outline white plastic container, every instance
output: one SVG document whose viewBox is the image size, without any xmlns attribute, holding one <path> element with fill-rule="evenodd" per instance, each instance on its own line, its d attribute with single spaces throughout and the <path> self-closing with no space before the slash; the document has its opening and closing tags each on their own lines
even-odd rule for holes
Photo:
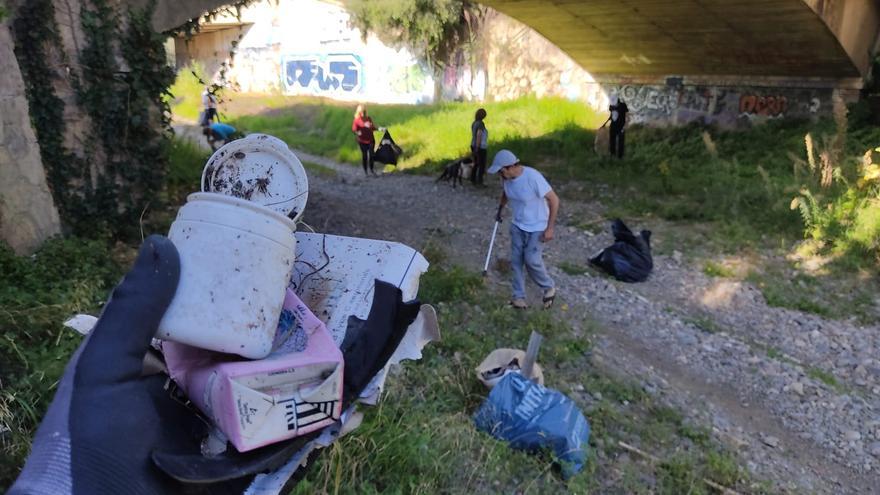
<svg viewBox="0 0 880 495">
<path fill-rule="evenodd" d="M 255 359 L 264 357 L 270 353 L 295 257 L 295 222 L 284 215 L 247 200 L 216 193 L 193 193 L 180 211 L 169 232 L 169 237 L 180 253 L 181 277 L 175 296 L 159 326 L 157 337 L 202 348 Z"/>
</svg>

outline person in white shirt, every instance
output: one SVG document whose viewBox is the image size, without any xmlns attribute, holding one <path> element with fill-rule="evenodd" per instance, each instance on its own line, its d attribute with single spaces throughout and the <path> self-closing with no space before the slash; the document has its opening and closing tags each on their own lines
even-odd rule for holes
<svg viewBox="0 0 880 495">
<path fill-rule="evenodd" d="M 215 95 L 211 91 L 209 86 L 205 86 L 205 90 L 202 94 L 203 118 L 201 125 L 204 126 L 210 126 L 215 120 L 219 121 L 217 110 L 217 100 Z"/>
<path fill-rule="evenodd" d="M 553 280 L 548 274 L 542 258 L 542 244 L 553 239 L 555 223 L 559 207 L 559 198 L 541 173 L 533 168 L 522 165 L 514 154 L 508 150 L 501 150 L 496 154 L 488 171 L 491 174 L 500 174 L 503 180 L 503 189 L 497 214 L 496 220 L 501 222 L 501 213 L 505 205 L 509 204 L 513 214 L 510 230 L 511 239 L 512 295 L 511 305 L 518 309 L 526 309 L 524 267 L 528 270 L 530 277 L 543 291 L 543 305 L 545 309 L 551 307 L 556 295 L 556 288 Z"/>
</svg>

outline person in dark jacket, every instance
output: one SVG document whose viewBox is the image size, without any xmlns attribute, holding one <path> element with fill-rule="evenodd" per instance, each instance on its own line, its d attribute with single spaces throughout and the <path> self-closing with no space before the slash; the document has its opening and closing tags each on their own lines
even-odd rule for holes
<svg viewBox="0 0 880 495">
<path fill-rule="evenodd" d="M 610 113 L 609 119 L 606 122 L 610 121 L 609 145 L 610 149 L 610 154 L 619 158 L 623 158 L 625 149 L 625 133 L 626 117 L 628 112 L 628 108 L 625 102 L 615 94 L 611 96 L 609 109 Z"/>
<path fill-rule="evenodd" d="M 483 121 L 487 115 L 486 109 L 481 108 L 476 111 L 474 123 L 473 121 L 471 128 L 472 133 L 471 146 L 472 155 L 474 164 L 471 172 L 470 180 L 474 184 L 483 185 L 486 168 L 487 154 L 488 132 Z"/>
</svg>

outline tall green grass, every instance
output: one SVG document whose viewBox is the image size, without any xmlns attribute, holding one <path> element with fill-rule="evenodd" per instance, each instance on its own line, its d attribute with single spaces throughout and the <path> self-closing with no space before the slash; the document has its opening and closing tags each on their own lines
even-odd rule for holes
<svg viewBox="0 0 880 495">
<path fill-rule="evenodd" d="M 17 474 L 29 450 L 32 436 L 47 407 L 68 359 L 81 340 L 77 333 L 62 326 L 62 322 L 74 313 L 95 312 L 106 298 L 109 290 L 121 273 L 106 242 L 74 238 L 64 239 L 56 238 L 46 242 L 33 256 L 16 256 L 7 245 L 0 243 L 0 364 L 0 450 L 4 461 L 0 465 L 0 491 L 9 486 Z"/>
<path fill-rule="evenodd" d="M 534 493 L 538 494 L 623 492 L 632 493 L 711 493 L 703 477 L 734 487 L 749 487 L 747 476 L 733 455 L 720 449 L 705 429 L 689 424 L 679 411 L 663 405 L 636 384 L 611 377 L 593 365 L 589 356 L 592 325 L 585 321 L 576 332 L 559 313 L 543 311 L 515 311 L 506 306 L 505 300 L 482 285 L 478 274 L 440 262 L 421 278 L 420 298 L 437 306 L 444 340 L 426 347 L 422 361 L 407 364 L 389 382 L 386 395 L 376 408 L 365 408 L 363 425 L 322 453 L 291 493 L 377 494 L 382 493 Z M 566 481 L 560 477 L 549 452 L 527 454 L 474 429 L 472 415 L 489 394 L 477 379 L 474 369 L 489 352 L 500 347 L 524 348 L 533 328 L 546 336 L 539 357 L 547 385 L 569 395 L 587 417 L 592 427 L 587 464 L 582 472 Z M 659 456 L 677 459 L 675 464 L 655 466 L 618 458 L 618 439 L 638 446 Z M 634 478 L 624 483 L 616 474 L 619 469 L 630 469 Z M 430 248 L 434 262 L 438 248 Z"/>
<path fill-rule="evenodd" d="M 201 95 L 204 90 L 204 83 L 201 81 L 207 81 L 211 78 L 206 77 L 204 66 L 197 62 L 189 66 L 182 68 L 178 73 L 175 82 L 169 89 L 170 94 L 169 101 L 175 115 L 192 121 L 196 121 L 201 111 Z"/>
<path fill-rule="evenodd" d="M 511 149 L 524 163 L 538 167 L 557 187 L 573 182 L 581 185 L 567 196 L 599 200 L 607 207 L 606 216 L 707 223 L 710 243 L 724 251 L 737 252 L 745 247 L 791 245 L 805 235 L 819 241 L 815 251 L 831 252 L 845 269 L 880 266 L 880 199 L 855 188 L 863 151 L 880 145 L 880 130 L 868 123 L 858 105 L 849 124 L 846 115 L 835 111 L 836 118 L 816 121 L 773 121 L 744 130 L 723 130 L 698 124 L 662 129 L 634 125 L 627 129 L 627 156 L 621 161 L 594 151 L 595 129 L 604 118 L 577 102 L 528 97 L 500 103 L 445 103 L 434 105 L 372 105 L 367 108 L 377 125 L 387 127 L 405 152 L 397 169 L 434 175 L 447 162 L 467 155 L 474 111 L 481 106 L 487 108 L 491 157 L 499 148 Z M 266 132 L 282 138 L 292 146 L 344 162 L 357 164 L 361 157 L 350 128 L 354 105 L 319 99 L 276 96 L 238 95 L 231 98 L 228 114 L 234 125 L 244 132 Z M 816 192 L 816 181 L 803 166 L 806 158 L 803 139 L 808 133 L 825 146 L 839 138 L 834 185 Z M 809 217 L 792 210 L 792 202 L 805 188 L 815 191 L 817 206 Z"/>
<path fill-rule="evenodd" d="M 725 130 L 697 124 L 663 129 L 633 125 L 627 131 L 627 155 L 622 161 L 594 151 L 595 129 L 604 117 L 573 101 L 527 97 L 508 102 L 486 103 L 491 155 L 500 148 L 511 149 L 525 163 L 538 167 L 556 186 L 578 183 L 582 192 L 568 196 L 599 200 L 608 208 L 607 215 L 708 223 L 711 241 L 725 251 L 738 251 L 744 247 L 789 244 L 803 237 L 805 225 L 790 203 L 804 187 L 816 181 L 797 163 L 805 161 L 804 136 L 809 133 L 819 142 L 829 142 L 839 131 L 831 119 L 815 121 L 773 121 L 744 130 Z M 249 103 L 238 108 L 284 105 L 254 114 L 232 114 L 234 125 L 247 132 L 267 132 L 286 140 L 291 146 L 349 163 L 358 163 L 361 157 L 350 129 L 353 105 L 315 99 L 281 98 L 267 105 L 264 97 L 238 96 Z M 445 103 L 425 106 L 371 105 L 368 109 L 377 125 L 387 127 L 405 151 L 397 169 L 434 174 L 447 162 L 467 155 L 473 114 L 480 105 L 473 103 Z M 846 240 L 850 266 L 875 265 L 879 231 L 876 202 L 862 202 L 851 216 L 829 223 L 839 228 L 827 236 Z M 857 179 L 859 158 L 867 147 L 880 145 L 880 129 L 854 121 L 842 141 L 840 175 L 844 179 L 822 193 L 845 203 L 847 187 Z"/>
<path fill-rule="evenodd" d="M 588 128 L 601 121 L 601 117 L 581 104 L 561 99 L 541 99 L 527 97 L 513 101 L 497 103 L 447 103 L 429 106 L 391 105 L 372 105 L 367 108 L 376 125 L 388 129 L 397 144 L 405 150 L 397 169 L 410 169 L 427 166 L 433 169 L 446 162 L 468 155 L 471 136 L 470 128 L 476 110 L 481 107 L 487 110 L 486 124 L 492 144 L 512 139 L 531 139 L 568 127 Z M 232 116 L 233 125 L 245 132 L 265 132 L 283 139 L 292 146 L 345 162 L 356 163 L 360 162 L 360 152 L 351 130 L 354 105 L 344 105 L 314 99 L 292 100 L 296 104 L 255 115 Z M 376 134 L 377 142 L 382 136 L 381 132 Z"/>
</svg>

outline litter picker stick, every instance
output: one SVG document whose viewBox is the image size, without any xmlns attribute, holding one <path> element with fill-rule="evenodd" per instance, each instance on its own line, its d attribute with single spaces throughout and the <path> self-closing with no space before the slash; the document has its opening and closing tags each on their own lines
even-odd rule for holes
<svg viewBox="0 0 880 495">
<path fill-rule="evenodd" d="M 533 379 L 533 369 L 543 337 L 542 335 L 532 330 L 522 368 L 522 375 L 529 379 Z"/>
<path fill-rule="evenodd" d="M 500 222 L 496 220 L 493 230 L 488 251 L 485 262 L 484 267 L 482 274 L 484 277 L 487 275 L 488 267 L 491 256 L 492 250 L 494 245 L 494 241 L 496 236 L 498 227 Z"/>
</svg>

